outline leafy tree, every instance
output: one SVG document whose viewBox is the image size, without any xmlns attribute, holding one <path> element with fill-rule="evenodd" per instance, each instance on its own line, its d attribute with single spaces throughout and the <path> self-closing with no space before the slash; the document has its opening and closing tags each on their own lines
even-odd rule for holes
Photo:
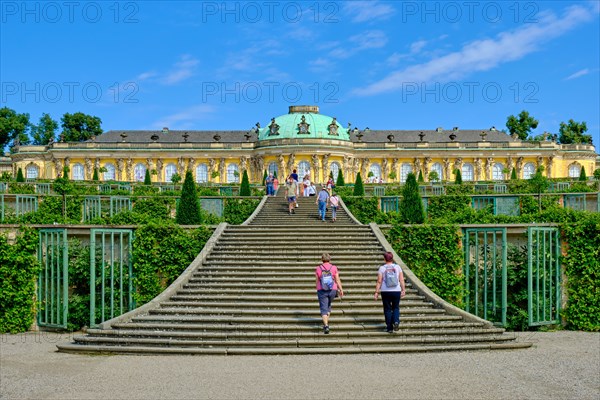
<svg viewBox="0 0 600 400">
<path fill-rule="evenodd" d="M 579 123 L 571 119 L 566 124 L 563 122 L 560 123 L 559 132 L 559 142 L 562 144 L 592 144 L 592 139 L 591 135 L 584 134 L 587 130 L 586 122 Z"/>
<path fill-rule="evenodd" d="M 397 177 L 397 175 L 396 171 L 392 171 L 388 174 L 388 178 L 391 180 L 389 181 L 395 181 Z"/>
<path fill-rule="evenodd" d="M 594 171 L 593 175 L 595 179 L 600 180 L 600 168 L 599 168 Z"/>
<path fill-rule="evenodd" d="M 360 172 L 358 172 L 355 183 L 354 188 L 353 195 L 356 196 L 364 196 L 365 191 L 364 190 L 363 182 L 361 177 Z"/>
<path fill-rule="evenodd" d="M 423 174 L 421 170 L 419 170 L 418 181 L 418 183 L 424 183 L 424 179 Z"/>
<path fill-rule="evenodd" d="M 79 112 L 73 114 L 65 113 L 61 119 L 62 127 L 62 134 L 65 142 L 79 142 L 88 140 L 93 136 L 100 136 L 103 132 L 101 126 L 102 120 L 98 117 L 89 115 Z"/>
<path fill-rule="evenodd" d="M 462 176 L 461 171 L 460 169 L 456 169 L 454 170 L 455 180 L 455 184 L 460 185 L 462 185 L 463 181 L 462 180 Z"/>
<path fill-rule="evenodd" d="M 92 180 L 95 181 L 99 181 L 98 170 L 97 168 L 94 168 Z M 147 170 L 146 172 L 148 172 Z"/>
<path fill-rule="evenodd" d="M 583 165 L 580 172 L 579 181 L 587 181 L 587 177 L 585 169 L 585 165 L 584 167 Z"/>
<path fill-rule="evenodd" d="M 515 180 L 519 179 L 517 177 L 516 169 L 513 167 L 510 178 L 511 180 Z"/>
<path fill-rule="evenodd" d="M 181 180 L 181 176 L 177 173 L 176 173 L 172 175 L 171 179 L 172 183 L 176 184 L 180 182 Z M 190 172 L 189 170 L 188 172 Z"/>
<path fill-rule="evenodd" d="M 342 171 L 338 171 L 338 173 L 336 181 L 336 187 L 341 187 L 345 186 L 345 183 Z"/>
<path fill-rule="evenodd" d="M 437 171 L 430 171 L 429 175 L 428 177 L 430 182 L 435 182 L 439 180 L 439 175 Z"/>
<path fill-rule="evenodd" d="M 405 184 L 402 190 L 402 199 L 399 210 L 401 222 L 407 224 L 422 224 L 424 221 L 424 213 L 423 206 L 419 192 L 419 187 L 415 177 L 414 173 L 409 173 Z"/>
<path fill-rule="evenodd" d="M 240 196 L 250 196 L 251 194 L 250 186 L 247 172 L 248 171 L 244 170 L 240 187 Z"/>
<path fill-rule="evenodd" d="M 47 145 L 51 139 L 55 140 L 55 134 L 58 127 L 58 122 L 52 119 L 50 115 L 46 113 L 43 113 L 39 121 L 38 125 L 33 126 L 32 129 L 33 145 Z"/>
<path fill-rule="evenodd" d="M 29 142 L 29 138 L 26 133 L 30 126 L 30 117 L 28 113 L 19 114 L 7 107 L 0 108 L 0 151 L 14 139 L 19 138 L 20 144 L 26 144 Z"/>
<path fill-rule="evenodd" d="M 151 178 L 150 171 L 147 169 L 146 169 L 144 181 L 144 185 L 151 185 Z"/>
<path fill-rule="evenodd" d="M 193 180 L 193 176 L 191 171 L 187 171 L 185 177 L 180 201 L 177 207 L 176 216 L 176 222 L 181 225 L 198 225 L 201 223 L 200 212 L 200 206 L 197 194 L 196 186 Z"/>
<path fill-rule="evenodd" d="M 539 166 L 536 171 L 536 172 L 529 180 L 530 184 L 538 195 L 538 209 L 541 214 L 542 202 L 542 198 L 541 194 L 546 191 L 549 186 L 548 178 L 543 175 L 544 168 L 543 166 Z"/>
<path fill-rule="evenodd" d="M 18 169 L 16 180 L 16 182 L 25 182 L 25 180 L 22 169 L 20 166 Z"/>
<path fill-rule="evenodd" d="M 517 134 L 520 140 L 526 140 L 530 133 L 532 129 L 537 128 L 539 121 L 529 115 L 527 111 L 523 110 L 517 117 L 510 115 L 507 119 L 506 125 L 511 135 Z"/>
<path fill-rule="evenodd" d="M 66 218 L 66 195 L 71 192 L 73 188 L 73 184 L 69 181 L 69 170 L 66 165 L 63 169 L 63 175 L 56 178 L 53 185 L 54 192 L 62 196 L 62 212 L 63 218 Z"/>
</svg>

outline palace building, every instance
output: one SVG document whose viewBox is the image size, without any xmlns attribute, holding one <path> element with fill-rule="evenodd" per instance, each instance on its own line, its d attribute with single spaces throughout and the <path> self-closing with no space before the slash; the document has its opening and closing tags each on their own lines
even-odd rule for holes
<svg viewBox="0 0 600 400">
<path fill-rule="evenodd" d="M 20 146 L 10 155 L 14 174 L 20 167 L 28 179 L 53 179 L 68 165 L 72 180 L 91 180 L 96 168 L 102 181 L 143 181 L 146 170 L 150 170 L 153 182 L 171 182 L 171 177 L 177 173 L 182 176 L 190 169 L 197 183 L 238 183 L 243 170 L 247 170 L 251 182 L 261 183 L 264 171 L 276 172 L 280 180 L 296 168 L 301 177 L 309 173 L 313 181 L 324 182 L 331 171 L 336 176 L 342 170 L 346 182 L 353 182 L 359 171 L 364 180 L 380 182 L 404 182 L 408 173 L 421 171 L 426 181 L 431 171 L 436 171 L 440 180 L 454 180 L 453 171 L 460 168 L 463 181 L 494 181 L 507 179 L 514 167 L 519 177 L 526 179 L 533 175 L 538 165 L 544 165 L 547 177 L 578 177 L 583 166 L 589 176 L 597 166 L 597 156 L 594 146 L 582 144 L 563 145 L 550 141 L 532 142 L 520 140 L 494 128 L 463 130 L 456 127 L 449 129 L 440 128 L 425 130 L 381 130 L 365 128 L 361 130 L 343 125 L 333 117 L 320 114 L 318 106 L 289 106 L 289 113 L 273 118 L 263 126 L 259 122 L 251 131 L 171 130 L 166 127 L 159 131 L 125 130 L 112 130 L 84 142 L 55 142 L 45 146 Z"/>
</svg>

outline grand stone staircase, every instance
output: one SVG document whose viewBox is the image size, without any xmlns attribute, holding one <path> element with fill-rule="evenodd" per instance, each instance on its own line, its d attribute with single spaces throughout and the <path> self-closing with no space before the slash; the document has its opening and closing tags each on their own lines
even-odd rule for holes
<svg viewBox="0 0 600 400">
<path fill-rule="evenodd" d="M 288 215 L 286 199 L 281 195 L 265 198 L 253 216 L 242 227 L 221 224 L 202 252 L 178 280 L 154 300 L 138 309 L 88 330 L 86 335 L 74 336 L 74 342 L 58 345 L 59 351 L 82 352 L 194 354 L 294 354 L 403 352 L 519 348 L 531 344 L 518 342 L 515 336 L 446 303 L 431 292 L 406 268 L 407 294 L 401 303 L 401 329 L 393 334 L 386 334 L 381 303 L 373 299 L 377 268 L 383 263 L 382 253 L 391 249 L 375 225 L 360 225 L 342 207 L 335 223 L 320 221 L 313 198 L 299 198 L 299 207 L 294 215 Z M 323 335 L 316 294 L 314 270 L 323 252 L 331 253 L 333 263 L 338 266 L 345 293 L 344 299 L 336 299 L 330 320 L 331 334 Z"/>
</svg>

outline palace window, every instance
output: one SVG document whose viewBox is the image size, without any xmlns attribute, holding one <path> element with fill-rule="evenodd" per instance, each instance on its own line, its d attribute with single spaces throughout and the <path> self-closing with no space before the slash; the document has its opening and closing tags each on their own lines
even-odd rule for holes
<svg viewBox="0 0 600 400">
<path fill-rule="evenodd" d="M 239 170 L 237 164 L 229 164 L 227 168 L 227 182 L 230 183 L 238 183 L 239 181 Z"/>
<path fill-rule="evenodd" d="M 330 170 L 333 176 L 334 181 L 337 181 L 338 175 L 340 171 L 341 167 L 339 166 L 341 165 L 336 162 L 332 162 L 330 165 Z"/>
<path fill-rule="evenodd" d="M 72 172 L 72 179 L 75 180 L 79 181 L 84 180 L 84 168 L 82 164 L 77 163 L 73 165 Z"/>
<path fill-rule="evenodd" d="M 37 179 L 39 175 L 39 168 L 35 165 L 30 165 L 26 167 L 26 178 L 29 179 Z"/>
<path fill-rule="evenodd" d="M 492 178 L 494 180 L 504 180 L 504 175 L 503 170 L 504 166 L 500 163 L 497 163 L 493 165 Z"/>
<path fill-rule="evenodd" d="M 272 174 L 274 175 L 277 173 L 278 175 L 278 166 L 276 162 L 270 162 L 268 166 L 268 174 Z M 279 176 L 278 177 L 279 179 Z"/>
<path fill-rule="evenodd" d="M 103 180 L 106 181 L 111 181 L 116 179 L 116 170 L 114 165 L 109 163 L 108 163 L 103 167 L 107 170 L 103 174 Z"/>
<path fill-rule="evenodd" d="M 134 180 L 138 182 L 143 182 L 145 178 L 146 167 L 143 163 L 139 163 L 135 165 L 134 170 Z"/>
<path fill-rule="evenodd" d="M 403 163 L 401 166 L 400 180 L 402 183 L 406 182 L 407 178 L 407 175 L 412 172 L 412 165 L 408 163 Z"/>
<path fill-rule="evenodd" d="M 437 180 L 438 182 L 444 179 L 442 166 L 441 164 L 436 162 L 431 167 L 430 172 L 434 172 L 433 171 L 437 172 L 438 177 Z"/>
<path fill-rule="evenodd" d="M 204 183 L 208 182 L 208 169 L 207 164 L 201 163 L 203 164 L 199 164 L 196 168 L 196 182 L 199 183 Z"/>
<path fill-rule="evenodd" d="M 175 164 L 171 163 L 170 163 L 166 165 L 165 170 L 165 182 L 172 182 L 172 178 L 177 172 L 177 168 Z"/>
<path fill-rule="evenodd" d="M 532 178 L 535 173 L 535 165 L 532 163 L 526 163 L 523 168 L 523 179 L 528 179 Z"/>
<path fill-rule="evenodd" d="M 305 161 L 301 161 L 298 165 L 298 171 L 297 171 L 299 178 L 301 182 L 306 174 L 310 175 L 311 174 L 311 170 L 309 162 Z M 312 177 L 311 175 L 311 180 L 314 180 L 318 178 L 316 177 Z"/>
<path fill-rule="evenodd" d="M 373 175 L 370 177 L 368 177 L 368 181 L 373 183 L 377 183 L 381 177 L 381 168 L 379 164 L 378 163 L 374 163 L 369 167 L 369 171 L 368 175 Z"/>
<path fill-rule="evenodd" d="M 466 163 L 462 166 L 461 176 L 464 181 L 473 181 L 474 179 L 474 168 L 472 164 Z"/>
<path fill-rule="evenodd" d="M 569 166 L 568 173 L 569 177 L 572 178 L 578 178 L 580 175 L 580 166 L 576 164 L 572 164 Z"/>
</svg>

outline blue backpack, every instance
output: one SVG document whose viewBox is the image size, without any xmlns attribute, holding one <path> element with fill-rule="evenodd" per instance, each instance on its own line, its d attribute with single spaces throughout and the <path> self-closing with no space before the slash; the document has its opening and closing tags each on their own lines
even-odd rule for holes
<svg viewBox="0 0 600 400">
<path fill-rule="evenodd" d="M 331 272 L 331 269 L 325 269 L 323 265 L 321 265 L 320 268 L 322 273 L 321 276 L 320 280 L 321 284 L 323 290 L 332 290 L 334 286 L 334 281 L 333 276 Z"/>
<path fill-rule="evenodd" d="M 398 284 L 399 282 L 398 275 L 395 268 L 397 264 L 392 264 L 391 268 L 387 267 L 384 273 L 384 277 L 387 288 L 394 288 L 399 285 Z"/>
</svg>

